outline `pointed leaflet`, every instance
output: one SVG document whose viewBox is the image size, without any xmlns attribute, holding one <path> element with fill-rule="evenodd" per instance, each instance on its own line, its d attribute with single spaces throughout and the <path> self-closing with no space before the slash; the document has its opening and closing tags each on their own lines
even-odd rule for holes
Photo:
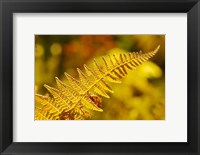
<svg viewBox="0 0 200 155">
<path fill-rule="evenodd" d="M 100 77 L 104 75 L 105 74 L 101 67 L 100 66 L 97 62 L 95 58 L 94 60 L 94 63 L 96 67 L 96 72 L 93 72 L 92 74 L 94 78 L 98 80 L 99 78 Z M 112 93 L 113 93 L 113 91 L 110 86 L 106 83 L 106 81 L 102 78 L 103 79 L 99 80 L 99 85 L 104 89 Z M 96 73 L 98 74 L 95 74 Z"/>
<path fill-rule="evenodd" d="M 53 115 L 54 116 L 55 116 L 59 115 L 63 112 L 61 111 L 55 106 L 54 101 L 54 100 L 48 97 L 37 94 L 35 96 L 36 103 L 37 102 L 43 105 L 43 109 L 47 111 Z"/>
<path fill-rule="evenodd" d="M 84 94 L 85 90 L 87 90 L 87 88 L 81 83 L 79 83 L 81 82 L 77 80 L 65 72 L 65 76 L 66 76 L 71 86 L 76 90 L 77 90 L 77 92 L 81 93 L 79 94 Z"/>
<path fill-rule="evenodd" d="M 59 89 L 62 93 L 66 95 L 69 100 L 73 103 L 77 103 L 78 102 L 78 98 L 77 98 L 79 95 L 79 93 L 71 87 L 67 85 L 60 80 L 56 77 L 55 80 L 56 78 L 56 82 Z"/>
<path fill-rule="evenodd" d="M 103 79 L 100 79 L 98 75 L 91 69 L 86 65 L 84 63 L 84 67 L 86 71 L 86 72 L 88 75 L 89 76 L 93 76 L 94 80 L 98 82 L 93 83 L 92 87 L 93 86 L 94 87 L 94 91 L 100 95 L 104 97 L 109 98 L 108 94 L 106 93 L 102 87 L 103 86 L 99 84 L 100 82 L 99 81 Z"/>
<path fill-rule="evenodd" d="M 63 112 L 63 110 L 69 109 L 72 105 L 71 101 L 64 95 L 58 90 L 54 88 L 47 85 L 44 85 L 44 86 L 53 96 L 56 101 L 56 103 L 55 103 L 58 109 L 62 112 Z"/>
</svg>

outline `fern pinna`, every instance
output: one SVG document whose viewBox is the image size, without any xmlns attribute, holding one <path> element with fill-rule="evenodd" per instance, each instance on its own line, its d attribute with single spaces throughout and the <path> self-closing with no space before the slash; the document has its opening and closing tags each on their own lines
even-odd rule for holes
<svg viewBox="0 0 200 155">
<path fill-rule="evenodd" d="M 109 98 L 108 92 L 114 93 L 112 89 L 107 82 L 107 81 L 115 83 L 121 83 L 120 79 L 126 75 L 128 69 L 130 70 L 134 69 L 138 66 L 152 57 L 156 54 L 160 47 L 160 44 L 156 49 L 150 52 L 145 53 L 141 52 L 125 53 L 121 54 L 117 57 L 116 55 L 108 56 L 108 58 L 102 57 L 103 65 L 99 65 L 95 58 L 94 61 L 94 68 L 92 69 L 84 64 L 84 68 L 86 73 L 82 72 L 78 67 L 77 70 L 79 77 L 79 81 L 66 73 L 64 73 L 70 85 L 64 83 L 56 77 L 57 89 L 49 86 L 45 84 L 44 87 L 49 91 L 53 98 L 37 94 L 35 96 L 35 100 L 42 105 L 40 106 L 36 106 L 35 111 L 35 120 L 76 120 L 91 119 L 91 114 L 86 110 L 88 109 L 96 111 L 101 112 L 103 111 L 102 106 L 102 99 L 98 96 Z"/>
</svg>

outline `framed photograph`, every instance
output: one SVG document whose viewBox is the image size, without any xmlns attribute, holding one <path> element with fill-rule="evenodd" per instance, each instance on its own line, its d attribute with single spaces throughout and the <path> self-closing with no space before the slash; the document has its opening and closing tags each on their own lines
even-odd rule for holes
<svg viewBox="0 0 200 155">
<path fill-rule="evenodd" d="M 199 26 L 200 4 L 199 0 L 189 1 L 184 0 L 176 1 L 162 1 L 158 0 L 154 1 L 116 0 L 109 1 L 97 0 L 92 1 L 46 0 L 39 1 L 35 0 L 0 0 L 0 54 L 0 99 L 1 135 L 0 142 L 1 154 L 99 154 L 200 154 L 200 139 L 199 114 L 200 110 L 198 100 L 199 85 L 198 80 L 199 74 L 198 69 L 199 53 Z"/>
</svg>

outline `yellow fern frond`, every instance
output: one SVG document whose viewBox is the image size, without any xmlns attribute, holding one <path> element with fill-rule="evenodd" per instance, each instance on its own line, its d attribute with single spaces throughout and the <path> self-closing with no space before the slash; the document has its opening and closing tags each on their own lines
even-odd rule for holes
<svg viewBox="0 0 200 155">
<path fill-rule="evenodd" d="M 70 120 L 90 118 L 90 114 L 83 108 L 87 108 L 96 111 L 102 112 L 103 110 L 101 108 L 102 102 L 100 98 L 96 96 L 91 93 L 92 91 L 99 95 L 104 97 L 109 98 L 108 92 L 113 93 L 112 89 L 107 82 L 107 81 L 115 83 L 121 83 L 121 78 L 128 74 L 128 70 L 134 69 L 155 55 L 161 46 L 159 45 L 156 49 L 150 52 L 145 53 L 141 52 L 125 53 L 117 55 L 113 54 L 112 56 L 108 54 L 108 58 L 102 57 L 103 65 L 99 65 L 96 59 L 93 60 L 94 66 L 92 69 L 85 64 L 83 65 L 86 73 L 83 73 L 78 67 L 77 70 L 79 76 L 79 80 L 66 73 L 65 74 L 68 81 L 69 85 L 64 83 L 56 77 L 56 82 L 59 89 L 56 89 L 47 85 L 44 85 L 48 91 L 52 94 L 53 98 L 48 97 L 36 94 L 36 101 L 41 103 L 43 106 L 44 112 L 41 112 L 38 110 L 37 118 L 51 119 L 52 118 L 58 118 L 66 120 Z"/>
<path fill-rule="evenodd" d="M 71 97 L 71 102 L 73 102 L 73 105 L 66 111 L 65 109 L 65 112 L 69 111 L 75 107 L 78 103 L 82 103 L 84 105 L 88 108 L 92 110 L 99 111 L 104 111 L 96 105 L 90 98 L 89 94 L 88 93 L 84 94 L 84 95 L 79 92 L 75 90 L 74 90 L 65 84 L 57 78 L 56 77 L 56 81 L 58 86 L 60 90 L 61 91 L 65 94 L 69 96 L 70 99 Z M 76 82 L 74 83 L 80 83 L 79 81 L 73 78 L 73 83 L 75 80 Z M 72 78 L 70 78 L 70 82 L 72 79 Z"/>
<path fill-rule="evenodd" d="M 120 54 L 119 58 L 116 57 L 116 55 L 110 56 L 109 54 L 109 61 L 105 61 L 107 60 L 103 57 L 104 66 L 102 70 L 95 59 L 94 58 L 94 63 L 96 67 L 94 70 L 93 70 L 86 66 L 88 65 L 84 65 L 84 67 L 88 76 L 92 76 L 93 78 L 94 79 L 92 84 L 86 86 L 87 88 L 84 93 L 84 94 L 92 89 L 96 90 L 95 92 L 102 96 L 109 98 L 109 96 L 105 93 L 104 89 L 105 90 L 112 92 L 113 92 L 111 88 L 105 82 L 105 80 L 107 80 L 111 82 L 115 82 L 117 83 L 122 82 L 119 80 L 127 74 L 127 69 L 131 70 L 135 68 L 152 57 L 156 54 L 160 47 L 160 44 L 156 49 L 152 51 L 147 53 L 137 52 L 136 53 Z"/>
</svg>

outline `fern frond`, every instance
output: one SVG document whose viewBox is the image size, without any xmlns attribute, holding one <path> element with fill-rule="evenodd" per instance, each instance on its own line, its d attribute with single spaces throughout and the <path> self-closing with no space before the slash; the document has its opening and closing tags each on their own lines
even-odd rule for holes
<svg viewBox="0 0 200 155">
<path fill-rule="evenodd" d="M 94 80 L 93 79 L 93 84 L 88 85 L 86 90 L 85 90 L 84 94 L 92 89 L 100 88 L 101 91 L 95 91 L 100 95 L 109 98 L 109 96 L 105 93 L 104 93 L 103 89 L 108 91 L 113 92 L 111 88 L 109 88 L 108 84 L 105 83 L 105 80 L 107 80 L 111 82 L 115 82 L 117 83 L 122 82 L 119 80 L 127 74 L 127 69 L 131 70 L 136 68 L 136 67 L 140 65 L 147 60 L 152 57 L 156 54 L 160 47 L 160 44 L 156 49 L 150 52 L 144 54 L 141 52 L 122 54 L 117 59 L 116 55 L 110 56 L 109 54 L 109 64 L 103 56 L 104 67 L 106 68 L 102 69 L 101 69 L 96 60 L 94 58 L 94 63 L 96 67 L 94 70 L 93 70 L 86 66 L 88 65 L 84 65 L 84 67 L 88 76 L 92 76 Z"/>
<path fill-rule="evenodd" d="M 125 53 L 117 55 L 113 54 L 112 56 L 108 54 L 108 58 L 102 57 L 103 65 L 99 65 L 96 59 L 93 60 L 94 68 L 91 68 L 84 64 L 84 68 L 86 73 L 83 73 L 78 67 L 77 70 L 79 76 L 79 80 L 76 79 L 69 74 L 65 73 L 65 75 L 68 81 L 69 85 L 64 83 L 56 77 L 56 82 L 59 89 L 56 89 L 47 85 L 44 85 L 51 94 L 54 97 L 52 98 L 36 94 L 36 101 L 41 103 L 43 105 L 42 110 L 36 110 L 38 119 L 58 119 L 70 120 L 90 118 L 90 114 L 84 109 L 87 108 L 96 111 L 102 112 L 104 110 L 100 108 L 102 104 L 101 99 L 97 96 L 94 95 L 90 92 L 94 91 L 97 94 L 104 97 L 109 98 L 108 92 L 113 93 L 112 89 L 107 82 L 108 81 L 114 83 L 121 83 L 121 78 L 128 74 L 128 70 L 132 70 L 134 69 L 155 55 L 159 49 L 160 45 L 154 50 L 146 53 L 141 52 Z"/>
<path fill-rule="evenodd" d="M 71 97 L 71 102 L 73 102 L 73 104 L 68 110 L 68 111 L 74 108 L 78 103 L 82 103 L 84 105 L 89 109 L 97 111 L 104 111 L 96 105 L 90 98 L 89 94 L 87 93 L 86 93 L 83 95 L 82 93 L 75 90 L 74 90 L 65 84 L 57 78 L 56 77 L 56 81 L 58 86 L 60 90 L 60 91 L 69 96 L 70 99 Z M 73 78 L 73 83 L 75 80 L 76 82 L 74 83 L 80 83 L 79 81 Z M 72 78 L 71 77 L 69 81 L 70 83 Z M 84 87 L 83 84 L 82 87 Z M 67 112 L 66 110 L 65 112 Z"/>
</svg>

